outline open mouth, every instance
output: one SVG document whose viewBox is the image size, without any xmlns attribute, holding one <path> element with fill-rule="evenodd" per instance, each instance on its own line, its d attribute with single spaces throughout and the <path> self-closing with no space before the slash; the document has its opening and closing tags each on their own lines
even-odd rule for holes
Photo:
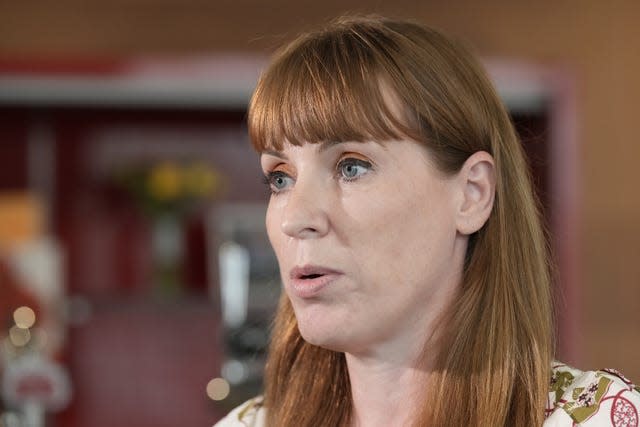
<svg viewBox="0 0 640 427">
<path fill-rule="evenodd" d="M 305 299 L 316 297 L 322 290 L 343 274 L 341 272 L 326 267 L 314 265 L 303 265 L 305 266 L 294 267 L 290 272 L 291 283 L 290 281 L 290 292 L 297 297 Z"/>
<path fill-rule="evenodd" d="M 303 275 L 299 277 L 304 280 L 310 279 L 313 279 L 324 276 L 324 274 L 310 274 L 308 275 Z"/>
<path fill-rule="evenodd" d="M 299 280 L 304 281 L 317 279 L 329 275 L 337 274 L 337 272 L 333 270 L 324 267 L 308 265 L 306 266 L 293 268 L 290 273 L 290 277 L 294 280 Z"/>
</svg>

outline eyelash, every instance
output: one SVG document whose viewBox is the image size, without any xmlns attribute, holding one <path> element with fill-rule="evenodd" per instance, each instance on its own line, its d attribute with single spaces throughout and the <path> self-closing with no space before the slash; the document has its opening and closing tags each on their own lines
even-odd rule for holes
<svg viewBox="0 0 640 427">
<path fill-rule="evenodd" d="M 340 159 L 336 165 L 335 170 L 336 177 L 346 182 L 353 182 L 359 179 L 366 174 L 372 169 L 372 164 L 365 160 L 353 157 L 345 157 Z M 288 174 L 279 170 L 271 171 L 264 174 L 262 181 L 265 184 L 272 195 L 276 195 L 283 191 L 275 189 L 274 180 L 280 177 L 284 177 L 292 179 Z M 360 175 L 353 177 L 345 177 L 342 173 L 342 168 L 349 163 L 355 166 L 365 167 L 367 171 Z"/>
<path fill-rule="evenodd" d="M 371 163 L 362 159 L 357 158 L 353 157 L 344 157 L 337 163 L 336 168 L 336 175 L 341 179 L 347 182 L 352 182 L 357 180 L 370 171 L 372 167 Z M 341 176 L 342 170 L 340 169 L 349 163 L 353 165 L 366 168 L 367 170 L 364 174 L 354 177 L 347 177 Z"/>
<path fill-rule="evenodd" d="M 262 181 L 267 187 L 268 191 L 273 195 L 279 194 L 281 190 L 274 189 L 274 181 L 277 177 L 284 176 L 288 176 L 287 174 L 281 171 L 272 171 L 264 174 Z"/>
</svg>

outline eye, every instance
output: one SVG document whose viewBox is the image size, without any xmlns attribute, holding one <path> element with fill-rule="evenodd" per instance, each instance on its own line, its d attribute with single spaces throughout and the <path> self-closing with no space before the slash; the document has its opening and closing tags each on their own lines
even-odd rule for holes
<svg viewBox="0 0 640 427">
<path fill-rule="evenodd" d="M 345 158 L 339 162 L 337 166 L 337 170 L 341 178 L 347 181 L 351 181 L 359 178 L 363 175 L 369 172 L 372 166 L 371 163 L 361 159 L 353 158 Z"/>
<path fill-rule="evenodd" d="M 284 172 L 280 171 L 274 171 L 268 172 L 265 176 L 265 182 L 269 187 L 272 193 L 277 193 L 286 189 L 294 183 L 293 178 Z"/>
</svg>

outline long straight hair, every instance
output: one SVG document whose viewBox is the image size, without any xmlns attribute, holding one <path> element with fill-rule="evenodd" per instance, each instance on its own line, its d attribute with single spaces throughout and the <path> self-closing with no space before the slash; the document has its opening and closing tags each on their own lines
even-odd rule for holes
<svg viewBox="0 0 640 427">
<path fill-rule="evenodd" d="M 493 211 L 482 229 L 470 236 L 461 283 L 457 295 L 440 324 L 438 348 L 448 349 L 436 356 L 436 362 L 423 403 L 416 406 L 413 424 L 436 426 L 539 426 L 543 423 L 553 349 L 553 331 L 548 250 L 522 147 L 507 113 L 479 62 L 460 44 L 418 23 L 366 16 L 340 18 L 322 30 L 303 35 L 282 49 L 264 72 L 252 97 L 248 118 L 250 137 L 256 150 L 280 149 L 285 142 L 296 145 L 326 141 L 389 141 L 405 138 L 424 145 L 444 173 L 455 174 L 471 154 L 483 150 L 494 156 L 496 174 L 496 193 Z M 352 422 L 351 390 L 344 355 L 306 343 L 301 337 L 290 301 L 283 295 L 276 317 L 265 375 L 265 402 L 268 426 L 342 426 Z M 388 89 L 401 105 L 402 115 L 388 105 Z"/>
</svg>

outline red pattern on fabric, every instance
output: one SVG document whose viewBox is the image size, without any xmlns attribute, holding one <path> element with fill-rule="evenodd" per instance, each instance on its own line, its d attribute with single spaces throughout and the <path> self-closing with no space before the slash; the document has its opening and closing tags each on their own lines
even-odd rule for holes
<svg viewBox="0 0 640 427">
<path fill-rule="evenodd" d="M 610 416 L 613 427 L 638 427 L 639 422 L 638 411 L 634 404 L 622 395 L 626 389 L 615 396 L 611 407 Z"/>
</svg>

